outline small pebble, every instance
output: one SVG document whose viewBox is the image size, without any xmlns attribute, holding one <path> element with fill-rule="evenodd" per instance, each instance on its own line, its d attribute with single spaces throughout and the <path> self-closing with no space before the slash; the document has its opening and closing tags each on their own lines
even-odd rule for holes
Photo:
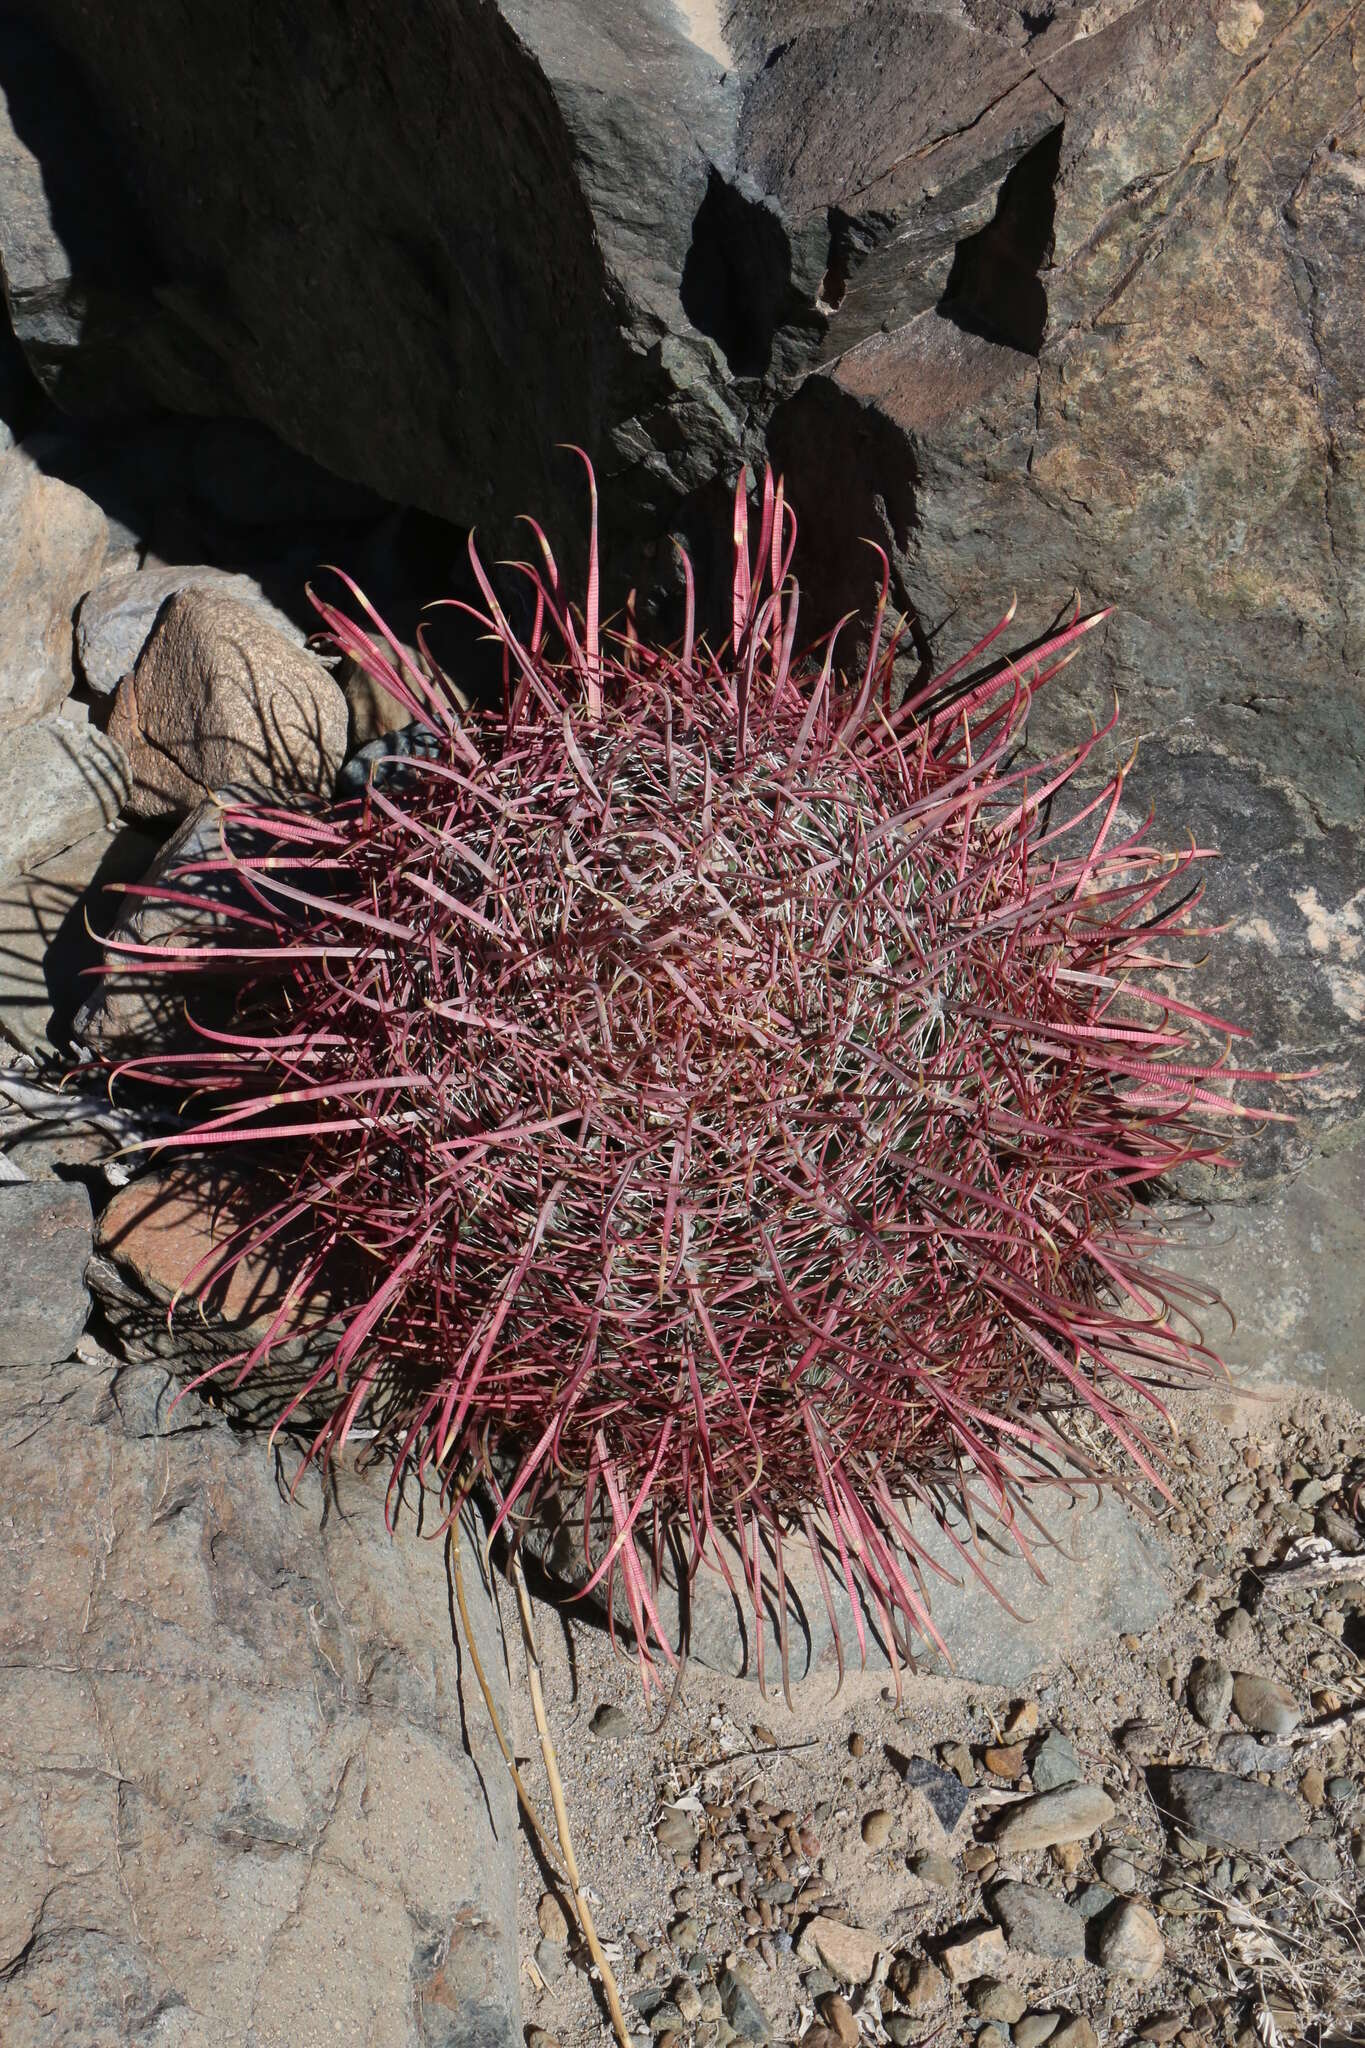
<svg viewBox="0 0 1365 2048">
<path fill-rule="evenodd" d="M 889 1973 L 889 1980 L 897 1998 L 912 2012 L 924 2012 L 942 2003 L 948 1995 L 948 1981 L 944 1974 L 926 1959 L 916 1961 L 903 1953 L 895 1959 Z"/>
<path fill-rule="evenodd" d="M 1116 1894 L 1127 1895 L 1137 1891 L 1140 1883 L 1140 1873 L 1130 1857 L 1119 1849 L 1110 1849 L 1103 1852 L 1098 1860 L 1097 1867 L 1099 1876 Z"/>
<path fill-rule="evenodd" d="M 983 1761 L 987 1770 L 994 1776 L 1010 1782 L 1016 1782 L 1022 1774 L 1025 1754 L 1023 1743 L 1006 1746 L 994 1745 L 986 1747 L 983 1753 Z"/>
<path fill-rule="evenodd" d="M 1199 1658 L 1192 1665 L 1187 1682 L 1187 1696 L 1191 1712 L 1200 1724 L 1211 1731 L 1221 1730 L 1225 1725 L 1232 1704 L 1234 1685 L 1233 1676 L 1228 1667 L 1219 1660 Z"/>
<path fill-rule="evenodd" d="M 1163 2048 L 1180 2033 L 1185 2023 L 1185 2014 L 1172 2008 L 1150 2016 L 1138 2028 L 1139 2039 L 1156 2044 L 1158 2048 Z"/>
<path fill-rule="evenodd" d="M 684 2022 L 690 2025 L 696 2022 L 702 2015 L 702 1998 L 699 1990 L 689 1977 L 683 1976 L 676 1980 L 672 1989 L 673 2000 Z"/>
<path fill-rule="evenodd" d="M 864 1738 L 858 1731 L 853 1731 L 849 1736 L 847 1746 L 849 1755 L 855 1759 L 863 1756 L 866 1746 Z"/>
<path fill-rule="evenodd" d="M 885 1846 L 891 1835 L 893 1824 L 893 1815 L 885 1809 L 873 1809 L 864 1816 L 861 1827 L 862 1840 L 869 1848 L 878 1849 Z"/>
<path fill-rule="evenodd" d="M 619 1706 L 603 1702 L 595 1711 L 589 1724 L 590 1732 L 599 1739 L 622 1740 L 629 1736 L 631 1729 L 629 1718 Z"/>
<path fill-rule="evenodd" d="M 989 2024 L 980 2030 L 976 2037 L 977 2048 L 1009 2048 L 1009 2035 L 1001 2028 L 993 2024 Z"/>
<path fill-rule="evenodd" d="M 958 1872 L 952 1860 L 937 1851 L 923 1850 L 910 1857 L 909 1866 L 913 1874 L 923 1882 L 939 1889 L 950 1890 L 957 1886 Z"/>
<path fill-rule="evenodd" d="M 1039 1723 L 1039 1708 L 1036 1700 L 1028 1699 L 1014 1703 L 1004 1725 L 1004 1733 L 1009 1740 L 1026 1740 L 1036 1733 Z"/>
<path fill-rule="evenodd" d="M 1050 2038 L 1054 2048 L 1098 2048 L 1098 2038 L 1092 2023 L 1083 2016 L 1077 2015 L 1065 2018 Z"/>
<path fill-rule="evenodd" d="M 565 1948 L 561 1943 L 543 1937 L 536 1945 L 534 1952 L 534 1962 L 546 1984 L 556 1983 L 563 1978 L 566 1968 Z"/>
<path fill-rule="evenodd" d="M 1061 2015 L 1054 2011 L 1029 2012 L 1013 2026 L 1012 2033 L 1014 2048 L 1040 2048 L 1053 2037 L 1061 2021 Z"/>
<path fill-rule="evenodd" d="M 553 1894 L 547 1893 L 541 1897 L 537 1907 L 537 1921 L 542 1935 L 548 1940 L 562 1945 L 568 1941 L 568 1926 L 567 1919 L 559 1902 Z"/>
<path fill-rule="evenodd" d="M 967 2001 L 975 2013 L 982 2018 L 1011 2025 L 1022 2017 L 1027 2007 L 1027 1999 L 1016 1986 L 995 1978 L 981 1977 L 968 1984 L 966 1993 Z"/>
<path fill-rule="evenodd" d="M 1053 1728 L 1048 1734 L 1033 1756 L 1030 1768 L 1034 1788 L 1039 1793 L 1052 1792 L 1080 1781 L 1081 1769 L 1072 1744 L 1062 1732 Z"/>
<path fill-rule="evenodd" d="M 822 2001 L 820 2009 L 823 2019 L 832 2030 L 843 2048 L 857 2048 L 860 2035 L 858 2022 L 843 1995 L 835 1993 L 827 1995 Z"/>
<path fill-rule="evenodd" d="M 1217 1632 L 1235 1651 L 1249 1648 L 1255 1641 L 1255 1630 L 1251 1618 L 1242 1607 L 1234 1607 L 1224 1612 L 1217 1625 Z"/>
<path fill-rule="evenodd" d="M 1285 1737 L 1294 1731 L 1302 1716 L 1292 1691 L 1279 1681 L 1248 1673 L 1238 1673 L 1233 1680 L 1232 1705 L 1239 1717 L 1248 1728 L 1273 1737 Z"/>
<path fill-rule="evenodd" d="M 1117 1904 L 1098 1921 L 1095 1937 L 1095 1957 L 1104 1971 L 1139 1983 L 1146 1982 L 1159 1973 L 1165 1958 L 1165 1945 L 1157 1921 L 1146 1905 L 1134 1899 L 1126 1899 Z"/>
</svg>

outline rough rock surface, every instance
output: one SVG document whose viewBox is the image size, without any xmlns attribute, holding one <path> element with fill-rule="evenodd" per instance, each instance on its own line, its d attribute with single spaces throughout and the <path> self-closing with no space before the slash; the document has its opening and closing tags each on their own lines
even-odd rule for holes
<svg viewBox="0 0 1365 2048">
<path fill-rule="evenodd" d="M 7 1678 L 0 1699 L 0 2034 L 9 2048 L 72 2040 L 133 2048 L 324 2048 L 342 2040 L 390 2048 L 511 2048 L 518 2042 L 513 1813 L 508 1776 L 450 1639 L 443 1546 L 421 1540 L 409 1523 L 391 1540 L 383 1527 L 382 1486 L 343 1469 L 328 1497 L 307 1483 L 292 1506 L 260 1437 L 236 1432 L 191 1396 L 171 1411 L 176 1380 L 160 1365 L 122 1366 L 91 1350 L 83 1360 L 0 1372 L 0 1492 L 21 1509 L 5 1520 L 0 1647 Z M 506 1714 L 501 1644 L 467 1536 L 463 1570 L 485 1669 Z"/>
<path fill-rule="evenodd" d="M 90 1308 L 84 1276 L 92 1248 L 91 1200 L 83 1187 L 55 1181 L 8 1183 L 0 1186 L 0 1374 L 28 1367 L 42 1367 L 70 1356 L 84 1328 Z"/>
<path fill-rule="evenodd" d="M 88 725 L 78 725 L 58 716 L 28 724 L 7 738 L 0 752 L 0 878 L 33 870 L 54 855 L 114 823 L 127 798 L 129 785 L 127 761 L 118 744 Z"/>
<path fill-rule="evenodd" d="M 108 524 L 99 506 L 65 483 L 45 475 L 22 446 L 0 456 L 0 735 L 55 710 L 71 691 L 73 680 L 71 617 L 74 607 L 98 575 L 108 542 Z"/>
<path fill-rule="evenodd" d="M 992 1542 L 983 1523 L 980 1563 L 1020 1617 L 1012 1616 L 964 1566 L 940 1530 L 915 1525 L 922 1544 L 952 1575 L 950 1580 L 927 1575 L 930 1615 L 951 1651 L 954 1674 L 988 1684 L 1021 1685 L 1035 1672 L 1117 1631 L 1143 1631 L 1170 1608 L 1162 1545 L 1118 1499 L 1066 1506 L 1040 1496 L 1032 1504 L 1060 1547 L 1036 1552 L 1047 1582 L 1040 1583 L 1018 1554 Z M 687 1606 L 689 1655 L 706 1667 L 734 1674 L 758 1675 L 758 1646 L 752 1612 L 732 1594 L 719 1571 L 702 1566 L 693 1582 Z M 825 1600 L 802 1545 L 784 1547 L 791 1677 L 836 1671 L 836 1652 Z M 546 1561 L 568 1582 L 581 1578 L 581 1531 L 571 1514 L 550 1542 Z M 829 1593 L 848 1660 L 858 1661 L 858 1632 L 835 1559 L 825 1565 Z M 764 1669 L 769 1676 L 780 1669 L 780 1630 L 773 1570 L 765 1563 Z M 678 1604 L 667 1559 L 657 1602 L 660 1616 L 677 1640 Z M 863 1612 L 869 1668 L 885 1668 L 890 1662 L 873 1614 Z M 927 1638 L 915 1644 L 922 1668 L 939 1672 L 950 1667 Z M 735 1586 L 745 1585 L 737 1552 L 728 1558 Z"/>
<path fill-rule="evenodd" d="M 214 922 L 216 904 L 242 899 L 230 876 L 185 873 L 193 863 L 222 858 L 222 804 L 232 793 L 222 790 L 192 810 L 158 850 L 144 836 L 140 839 L 147 852 L 139 872 L 127 876 L 141 887 L 174 887 L 179 894 L 198 897 L 197 904 L 136 897 L 108 897 L 95 905 L 92 920 L 109 937 L 140 944 L 167 943 L 188 932 L 204 930 Z M 136 1045 L 165 1044 L 185 1030 L 186 991 L 172 977 L 139 971 L 135 956 L 121 955 L 112 945 L 102 952 L 103 963 L 116 971 L 85 984 L 84 999 L 72 1012 L 72 1036 L 92 1051 L 111 1052 Z M 197 985 L 195 1015 L 204 1016 L 212 999 L 210 978 L 204 976 Z M 232 843 L 239 852 L 247 850 L 243 835 L 236 833 Z"/>
<path fill-rule="evenodd" d="M 205 565 L 184 565 L 122 572 L 102 579 L 83 597 L 75 621 L 75 654 L 84 680 L 97 695 L 112 696 L 123 676 L 134 668 L 164 603 L 176 592 L 187 588 L 215 590 L 259 612 L 284 639 L 302 647 L 306 636 L 286 615 L 270 604 L 253 578 Z"/>
<path fill-rule="evenodd" d="M 1151 1772 L 1154 1795 L 1164 1817 L 1176 1820 L 1190 1838 L 1215 1846 L 1258 1853 L 1274 1852 L 1302 1832 L 1306 1810 L 1295 1796 L 1249 1779 L 1194 1766 Z"/>
<path fill-rule="evenodd" d="M 101 828 L 27 873 L 0 882 L 0 1032 L 20 1050 L 43 1059 L 68 1051 L 74 1018 L 88 1002 L 93 984 L 86 975 L 101 959 L 101 947 L 90 931 L 108 922 L 104 884 L 135 881 L 143 874 L 156 850 L 153 840 L 134 827 L 116 831 Z"/>
<path fill-rule="evenodd" d="M 118 686 L 108 732 L 127 752 L 133 785 L 129 808 L 138 817 L 174 816 L 198 805 L 213 789 L 240 782 L 286 797 L 330 792 L 346 749 L 346 702 L 322 663 L 281 634 L 260 612 L 219 591 L 190 587 L 169 598 L 133 672 Z"/>
</svg>

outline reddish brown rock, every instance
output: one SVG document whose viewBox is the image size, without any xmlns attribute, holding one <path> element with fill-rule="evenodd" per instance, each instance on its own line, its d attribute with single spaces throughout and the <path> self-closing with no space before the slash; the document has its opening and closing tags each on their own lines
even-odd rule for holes
<svg viewBox="0 0 1365 2048">
<path fill-rule="evenodd" d="M 258 611 L 216 591 L 189 588 L 176 594 L 165 606 L 135 668 L 119 685 L 108 730 L 128 755 L 134 785 L 129 809 L 142 818 L 181 814 L 227 783 L 247 784 L 285 798 L 330 794 L 346 747 L 347 709 L 340 691 L 318 659 L 286 640 Z"/>
</svg>

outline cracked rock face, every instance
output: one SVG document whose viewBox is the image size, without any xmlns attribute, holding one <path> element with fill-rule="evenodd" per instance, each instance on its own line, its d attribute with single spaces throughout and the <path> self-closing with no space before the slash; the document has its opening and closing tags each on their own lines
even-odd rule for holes
<svg viewBox="0 0 1365 2048">
<path fill-rule="evenodd" d="M 0 2033 L 9 2048 L 51 2042 L 54 2013 L 93 2043 L 192 2048 L 319 2048 L 343 2040 L 394 2048 L 506 2048 L 519 2041 L 511 1788 L 481 1705 L 461 1702 L 442 1546 L 383 1530 L 381 1488 L 344 1471 L 328 1503 L 306 1482 L 292 1507 L 260 1437 L 235 1433 L 191 1396 L 171 1410 L 177 1380 L 159 1363 L 120 1367 L 92 1348 L 88 1360 L 0 1373 L 0 1485 L 12 1507 L 4 1535 L 0 1716 Z M 506 1682 L 495 1622 L 466 1539 L 463 1571 L 484 1665 L 496 1690 Z"/>
</svg>

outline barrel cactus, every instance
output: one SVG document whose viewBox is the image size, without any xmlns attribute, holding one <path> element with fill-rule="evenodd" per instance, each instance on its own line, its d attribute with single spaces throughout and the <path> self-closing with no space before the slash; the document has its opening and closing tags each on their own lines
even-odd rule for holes
<svg viewBox="0 0 1365 2048">
<path fill-rule="evenodd" d="M 350 584 L 360 618 L 315 598 L 329 638 L 411 713 L 410 734 L 357 795 L 311 812 L 225 802 L 220 850 L 162 889 L 178 896 L 230 874 L 237 898 L 199 938 L 121 946 L 110 968 L 177 977 L 194 1026 L 189 1048 L 144 1047 L 117 1072 L 192 1105 L 160 1150 L 236 1148 L 249 1163 L 257 1211 L 194 1278 L 201 1292 L 266 1247 L 288 1261 L 290 1283 L 265 1335 L 224 1371 L 247 1375 L 310 1314 L 325 1280 L 330 1343 L 291 1412 L 327 1403 L 309 1455 L 333 1456 L 360 1430 L 391 1442 L 395 1477 L 437 1482 L 451 1511 L 476 1482 L 492 1489 L 495 1523 L 528 1515 L 551 1487 L 580 1499 L 589 1560 L 583 1581 L 625 1601 L 647 1669 L 675 1654 L 655 1604 L 662 1544 L 680 1538 L 691 1570 L 732 1559 L 758 1606 L 797 1540 L 906 1653 L 933 1628 L 920 1543 L 925 1518 L 964 1502 L 1011 1522 L 1032 1481 L 1057 1471 L 1158 1473 L 1143 1415 L 1160 1412 L 1160 1384 L 1213 1372 L 1218 1362 L 1180 1310 L 1190 1297 L 1156 1266 L 1143 1197 L 1182 1165 L 1218 1157 L 1217 1123 L 1244 1115 L 1217 1021 L 1171 993 L 1202 847 L 1170 853 L 1122 819 L 1123 774 L 1077 779 L 1114 722 L 1063 758 L 1026 766 L 1020 738 L 1031 700 L 1103 615 L 1073 619 L 1025 655 L 997 656 L 1006 621 L 898 703 L 886 566 L 851 678 L 838 667 L 839 632 L 801 646 L 792 511 L 769 474 L 756 515 L 737 488 L 729 634 L 714 650 L 697 631 L 689 564 L 681 640 L 663 647 L 600 615 L 595 486 L 582 605 L 575 605 L 541 529 L 520 633 L 470 543 L 484 629 L 502 649 L 503 701 L 464 712 L 434 661 L 412 659 Z M 194 997 L 229 976 L 237 990 L 227 1023 Z"/>
</svg>

